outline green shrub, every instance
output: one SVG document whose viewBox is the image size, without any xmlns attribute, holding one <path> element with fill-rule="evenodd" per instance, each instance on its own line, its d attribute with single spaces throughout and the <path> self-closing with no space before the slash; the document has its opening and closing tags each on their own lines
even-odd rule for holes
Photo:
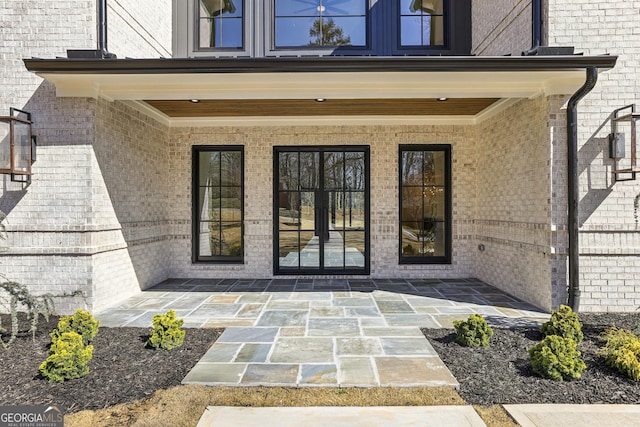
<svg viewBox="0 0 640 427">
<path fill-rule="evenodd" d="M 453 322 L 453 324 L 456 330 L 456 341 L 465 346 L 476 347 L 480 346 L 485 347 L 489 347 L 489 342 L 493 334 L 493 331 L 482 316 L 477 314 L 471 314 L 467 321 L 457 320 Z"/>
<path fill-rule="evenodd" d="M 93 351 L 93 345 L 84 346 L 81 336 L 75 332 L 64 332 L 52 344 L 49 357 L 40 365 L 39 369 L 43 376 L 51 382 L 62 382 L 66 380 L 80 378 L 88 374 L 89 370 L 88 364 L 92 357 Z"/>
<path fill-rule="evenodd" d="M 561 305 L 559 310 L 553 311 L 550 320 L 544 323 L 541 328 L 541 331 L 544 336 L 556 335 L 571 339 L 577 343 L 580 343 L 583 339 L 582 326 L 578 319 L 578 316 L 569 306 Z"/>
<path fill-rule="evenodd" d="M 93 317 L 89 312 L 78 309 L 73 315 L 60 318 L 56 329 L 53 330 L 50 335 L 52 342 L 55 342 L 63 334 L 67 332 L 75 332 L 81 335 L 83 343 L 85 346 L 92 342 L 98 331 L 100 322 Z"/>
<path fill-rule="evenodd" d="M 149 345 L 156 349 L 169 350 L 181 346 L 185 336 L 185 331 L 180 329 L 184 323 L 183 319 L 177 319 L 176 314 L 174 310 L 170 310 L 165 315 L 157 314 L 153 316 L 152 323 L 153 325 L 150 337 L 148 341 Z"/>
<path fill-rule="evenodd" d="M 615 369 L 636 381 L 640 381 L 640 338 L 630 331 L 625 329 L 611 328 L 603 333 L 603 338 L 607 340 L 605 346 L 601 348 L 600 353 L 604 358 L 607 365 Z"/>
<path fill-rule="evenodd" d="M 544 340 L 532 347 L 529 351 L 531 361 L 531 365 L 534 371 L 545 378 L 557 380 L 580 378 L 582 370 L 586 368 L 585 362 L 581 359 L 581 353 L 576 349 L 577 345 L 574 340 L 555 335 L 548 335 Z"/>
</svg>

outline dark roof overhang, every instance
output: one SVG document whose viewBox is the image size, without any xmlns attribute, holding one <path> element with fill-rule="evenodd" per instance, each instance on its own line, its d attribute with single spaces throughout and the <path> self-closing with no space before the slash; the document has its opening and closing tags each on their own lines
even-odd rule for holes
<svg viewBox="0 0 640 427">
<path fill-rule="evenodd" d="M 592 56 L 571 55 L 567 56 L 476 56 L 390 57 L 278 57 L 256 58 L 221 58 L 203 59 L 199 58 L 117 59 L 69 59 L 65 58 L 47 59 L 32 58 L 23 60 L 28 70 L 35 73 L 105 73 L 130 74 L 221 73 L 250 73 L 353 72 L 375 72 L 404 71 L 437 72 L 501 71 L 541 71 L 583 69 L 594 67 L 605 70 L 615 67 L 617 57 L 608 55 Z"/>
</svg>

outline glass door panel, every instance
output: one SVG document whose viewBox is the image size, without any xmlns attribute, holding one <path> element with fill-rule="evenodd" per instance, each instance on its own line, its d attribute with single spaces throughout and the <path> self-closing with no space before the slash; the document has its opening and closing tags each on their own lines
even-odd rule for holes
<svg viewBox="0 0 640 427">
<path fill-rule="evenodd" d="M 276 161 L 274 172 L 275 207 L 276 225 L 274 229 L 276 249 L 275 273 L 296 273 L 367 274 L 369 263 L 367 258 L 368 236 L 368 181 L 367 172 L 368 148 L 358 147 L 332 148 L 300 147 L 293 148 L 275 147 L 274 154 Z"/>
</svg>

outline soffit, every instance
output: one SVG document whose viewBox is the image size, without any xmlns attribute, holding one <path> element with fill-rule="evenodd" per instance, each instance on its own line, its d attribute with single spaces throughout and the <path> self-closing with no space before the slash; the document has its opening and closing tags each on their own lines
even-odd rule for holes
<svg viewBox="0 0 640 427">
<path fill-rule="evenodd" d="M 317 58 L 202 59 L 130 60 L 47 60 L 33 59 L 24 61 L 28 69 L 54 84 L 59 97 L 100 97 L 111 101 L 120 100 L 170 125 L 191 124 L 200 119 L 214 118 L 243 119 L 249 117 L 289 117 L 330 118 L 369 117 L 376 123 L 382 118 L 407 118 L 426 117 L 443 122 L 472 124 L 516 100 L 544 95 L 573 94 L 585 82 L 585 67 L 612 68 L 617 58 L 605 56 L 591 57 L 571 56 L 567 57 L 531 57 Z M 437 98 L 448 98 L 448 102 L 437 102 Z M 321 103 L 315 102 L 319 97 L 328 100 Z M 199 104 L 189 103 L 190 99 L 200 100 Z"/>
</svg>

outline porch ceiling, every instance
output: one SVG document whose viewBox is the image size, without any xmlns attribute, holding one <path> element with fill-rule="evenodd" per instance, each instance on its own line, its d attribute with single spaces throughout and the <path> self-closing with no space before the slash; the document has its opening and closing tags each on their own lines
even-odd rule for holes
<svg viewBox="0 0 640 427">
<path fill-rule="evenodd" d="M 588 57 L 570 56 L 566 57 L 469 57 L 319 58 L 150 59 L 86 60 L 57 59 L 53 60 L 32 59 L 24 61 L 28 69 L 54 84 L 59 97 L 101 97 L 111 101 L 120 100 L 171 126 L 202 124 L 253 123 L 269 120 L 270 124 L 278 124 L 288 120 L 333 120 L 332 123 L 357 123 L 368 118 L 374 124 L 388 119 L 398 123 L 419 122 L 472 124 L 520 99 L 573 93 L 585 82 L 585 68 L 592 66 L 607 69 L 615 64 L 616 58 L 607 56 Z M 326 102 L 315 102 L 322 97 Z"/>
<path fill-rule="evenodd" d="M 332 98 L 319 102 L 313 99 L 275 99 L 225 100 L 200 100 L 197 104 L 187 100 L 145 100 L 147 104 L 171 118 L 204 117 L 225 117 L 229 116 L 246 117 L 285 116 L 381 116 L 388 115 L 397 116 L 432 115 L 449 116 L 474 116 L 496 102 L 499 98 L 458 98 L 439 101 L 438 99 L 410 98 L 340 99 Z"/>
</svg>

